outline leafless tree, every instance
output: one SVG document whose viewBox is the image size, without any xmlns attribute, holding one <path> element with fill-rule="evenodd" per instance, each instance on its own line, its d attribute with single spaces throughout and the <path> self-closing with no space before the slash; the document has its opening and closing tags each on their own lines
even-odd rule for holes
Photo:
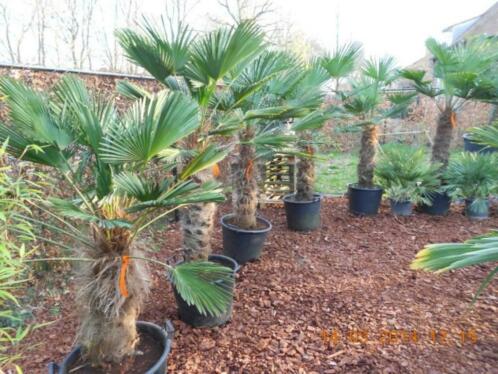
<svg viewBox="0 0 498 374">
<path fill-rule="evenodd" d="M 21 20 L 14 17 L 7 6 L 6 2 L 2 1 L 0 4 L 0 15 L 3 21 L 4 35 L 4 43 L 7 49 L 9 57 L 12 63 L 22 63 L 22 56 L 21 52 L 23 43 L 27 32 L 32 28 L 36 12 L 37 4 L 32 9 L 32 11 L 26 19 L 26 21 Z M 14 24 L 18 26 L 18 30 L 12 27 Z"/>
</svg>

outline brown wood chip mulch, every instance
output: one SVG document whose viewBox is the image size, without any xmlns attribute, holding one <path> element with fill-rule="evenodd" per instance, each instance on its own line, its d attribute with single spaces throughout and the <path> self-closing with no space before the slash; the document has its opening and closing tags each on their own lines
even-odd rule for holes
<svg viewBox="0 0 498 374">
<path fill-rule="evenodd" d="M 243 267 L 238 278 L 233 320 L 224 327 L 212 329 L 193 329 L 178 320 L 172 292 L 160 269 L 153 268 L 153 291 L 141 318 L 161 324 L 167 319 L 172 319 L 177 332 L 169 360 L 169 373 L 361 373 L 498 373 L 498 282 L 494 282 L 484 293 L 474 308 L 469 308 L 472 296 L 492 266 L 478 266 L 438 275 L 409 270 L 409 264 L 418 250 L 428 243 L 460 241 L 498 227 L 498 207 L 494 207 L 492 218 L 482 222 L 472 222 L 462 215 L 461 207 L 454 207 L 448 217 L 433 217 L 421 214 L 406 218 L 394 218 L 386 205 L 379 216 L 372 218 L 350 216 L 345 199 L 326 199 L 322 206 L 322 228 L 314 233 L 297 233 L 286 230 L 284 209 L 274 206 L 263 208 L 261 213 L 272 221 L 274 226 L 261 259 Z M 76 323 L 72 292 L 57 293 L 40 290 L 33 312 L 37 322 L 56 320 L 53 324 L 33 332 L 23 344 L 25 357 L 19 362 L 27 373 L 46 373 L 47 364 L 52 360 L 60 362 L 73 343 Z M 168 256 L 180 247 L 180 233 L 175 229 L 156 233 L 151 250 L 158 259 Z M 221 250 L 221 232 L 218 228 L 212 243 L 217 252 Z M 227 212 L 230 206 L 224 205 L 221 210 Z"/>
</svg>

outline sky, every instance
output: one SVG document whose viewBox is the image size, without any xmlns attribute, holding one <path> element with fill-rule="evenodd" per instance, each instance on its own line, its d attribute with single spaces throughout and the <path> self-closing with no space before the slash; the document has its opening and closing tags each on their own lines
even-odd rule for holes
<svg viewBox="0 0 498 374">
<path fill-rule="evenodd" d="M 335 49 L 337 36 L 340 44 L 353 41 L 362 42 L 365 57 L 392 55 L 400 67 L 412 64 L 425 55 L 425 40 L 432 36 L 444 41 L 443 29 L 451 25 L 482 14 L 494 4 L 496 0 L 474 0 L 470 1 L 456 0 L 356 0 L 270 0 L 273 4 L 274 12 L 267 17 L 271 21 L 283 21 L 291 25 L 301 38 L 298 44 L 302 48 L 303 38 L 317 43 L 326 50 L 331 51 Z M 224 20 L 226 14 L 217 2 L 226 0 L 135 0 L 139 6 L 136 14 L 156 17 L 164 13 L 167 4 L 186 4 L 187 12 L 186 22 L 199 31 L 212 29 L 217 26 L 212 19 Z M 105 68 L 105 52 L 107 47 L 102 47 L 102 40 L 110 40 L 106 45 L 113 45 L 113 32 L 117 28 L 126 26 L 122 18 L 116 18 L 113 4 L 118 0 L 77 0 L 76 4 L 82 8 L 94 2 L 98 3 L 90 33 L 92 44 L 89 52 L 94 61 L 92 70 Z M 50 29 L 46 38 L 47 66 L 70 67 L 69 47 L 61 41 L 62 35 L 58 28 L 69 25 L 60 24 Z M 8 25 L 11 34 L 19 33 L 26 21 L 26 14 L 31 14 L 36 5 L 43 4 L 41 0 L 0 0 L 0 5 L 5 5 L 13 15 Z M 32 27 L 26 34 L 21 48 L 23 57 L 22 63 L 35 63 L 36 59 L 38 35 L 36 27 Z M 50 0 L 52 13 L 60 16 L 53 18 L 68 23 L 68 16 L 63 12 L 67 0 Z M 6 53 L 5 38 L 0 38 L 0 61 L 6 62 L 11 59 Z M 248 0 L 253 4 L 269 0 Z M 128 4 L 129 0 L 119 0 L 119 4 Z M 5 33 L 5 26 L 0 23 L 0 31 Z M 227 0 L 233 2 L 246 0 Z"/>
<path fill-rule="evenodd" d="M 425 55 L 424 41 L 431 36 L 444 40 L 441 30 L 448 26 L 481 14 L 494 4 L 496 0 L 418 0 L 414 1 L 402 0 L 273 0 L 279 16 L 291 22 L 308 37 L 317 41 L 328 50 L 334 50 L 336 43 L 337 23 L 340 43 L 357 40 L 363 44 L 366 55 L 384 56 L 388 54 L 394 56 L 400 65 L 409 65 Z M 216 7 L 216 0 L 200 0 L 191 15 L 195 22 L 201 22 L 206 18 L 206 14 L 212 12 Z M 157 11 L 161 0 L 153 0 L 147 4 Z"/>
</svg>

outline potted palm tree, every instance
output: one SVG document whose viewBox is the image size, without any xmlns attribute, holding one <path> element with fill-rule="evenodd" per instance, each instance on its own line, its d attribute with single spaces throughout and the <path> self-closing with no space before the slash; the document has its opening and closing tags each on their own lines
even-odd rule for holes
<svg viewBox="0 0 498 374">
<path fill-rule="evenodd" d="M 292 128 L 298 135 L 297 143 L 299 151 L 298 155 L 296 193 L 284 196 L 287 224 L 290 229 L 300 231 L 308 231 L 316 229 L 320 226 L 320 206 L 321 198 L 320 194 L 315 193 L 313 188 L 315 176 L 313 133 L 320 128 L 327 120 L 332 118 L 335 106 L 334 105 L 324 110 L 318 108 L 303 118 L 297 120 Z M 361 44 L 351 43 L 338 48 L 333 54 L 320 57 L 310 67 L 304 75 L 297 88 L 293 93 L 295 97 L 299 97 L 305 92 L 315 91 L 320 92 L 327 81 L 332 81 L 334 93 L 339 94 L 341 80 L 349 75 L 355 70 L 357 61 L 361 52 Z"/>
<path fill-rule="evenodd" d="M 241 127 L 245 116 L 239 116 L 249 97 L 259 91 L 271 77 L 288 66 L 283 64 L 281 54 L 264 52 L 263 32 L 252 22 L 244 21 L 234 26 L 220 28 L 201 37 L 194 36 L 192 31 L 182 25 L 173 33 L 164 25 L 157 27 L 146 21 L 139 32 L 128 29 L 118 31 L 117 36 L 128 58 L 145 69 L 168 90 L 185 92 L 200 106 L 201 126 L 189 136 L 184 147 L 188 153 L 180 162 L 180 178 L 185 172 L 190 173 L 185 161 L 197 155 L 204 163 L 215 166 L 238 142 L 225 139 L 236 134 Z M 187 261 L 198 258 L 206 258 L 231 267 L 234 273 L 238 270 L 237 258 L 211 253 L 210 241 L 213 235 L 213 222 L 216 211 L 216 205 L 212 203 L 201 203 L 182 208 L 181 217 L 183 237 L 183 254 Z M 202 315 L 194 308 L 188 306 L 177 297 L 181 319 L 196 327 L 221 325 L 231 318 L 231 307 L 222 315 L 216 317 Z M 138 87 L 122 82 L 119 90 L 130 98 L 141 98 L 150 95 Z M 214 176 L 208 168 L 196 174 L 196 178 L 205 181 L 213 180 Z M 265 146 L 265 141 L 272 143 L 275 139 L 267 134 L 260 134 L 259 146 Z M 253 118 L 267 116 L 268 113 L 253 113 Z"/>
<path fill-rule="evenodd" d="M 467 216 L 472 219 L 484 219 L 489 217 L 489 196 L 498 190 L 498 160 L 494 154 L 484 154 L 463 152 L 451 160 L 445 173 L 445 179 L 448 183 L 445 187 L 451 197 L 456 199 L 461 198 L 465 199 L 465 203 L 466 207 L 465 211 Z"/>
<path fill-rule="evenodd" d="M 388 106 L 384 104 L 384 92 L 398 77 L 398 71 L 395 66 L 393 58 L 387 57 L 380 59 L 370 59 L 363 64 L 359 77 L 351 81 L 351 92 L 342 93 L 344 110 L 359 119 L 354 125 L 361 127 L 360 159 L 358 166 L 358 182 L 348 186 L 349 209 L 352 213 L 363 215 L 376 215 L 380 205 L 383 189 L 374 183 L 374 173 L 378 142 L 377 126 L 387 119 L 398 116 L 404 112 L 415 95 L 398 93 L 387 95 Z"/>
<path fill-rule="evenodd" d="M 447 167 L 449 160 L 449 152 L 454 130 L 457 125 L 457 114 L 468 102 L 475 101 L 493 102 L 497 100 L 498 93 L 491 73 L 498 57 L 497 38 L 484 36 L 471 39 L 462 44 L 448 46 L 430 38 L 426 42 L 426 47 L 434 57 L 433 79 L 425 79 L 425 71 L 409 70 L 404 70 L 401 75 L 410 81 L 414 89 L 421 94 L 433 99 L 439 111 L 435 136 L 432 148 L 432 162 L 441 164 L 443 170 Z M 432 209 L 425 209 L 429 214 L 446 214 L 450 205 L 450 200 L 444 192 L 432 194 Z"/>
<path fill-rule="evenodd" d="M 50 167 L 63 178 L 66 198 L 49 198 L 48 202 L 34 201 L 33 205 L 55 219 L 58 225 L 31 219 L 74 241 L 74 246 L 61 245 L 76 255 L 66 259 L 79 261 L 79 287 L 77 297 L 80 325 L 77 336 L 78 346 L 65 360 L 59 369 L 54 363 L 51 370 L 66 373 L 96 365 L 105 371 L 121 370 L 134 372 L 136 365 L 148 373 L 164 373 L 172 337 L 171 332 L 151 323 L 137 321 L 149 288 L 147 262 L 164 266 L 169 279 L 186 303 L 196 305 L 201 312 L 215 315 L 223 312 L 230 300 L 231 269 L 206 261 L 196 261 L 175 266 L 146 257 L 133 243 L 139 234 L 154 222 L 178 207 L 193 203 L 224 200 L 219 188 L 211 183 L 198 184 L 188 175 L 178 182 L 164 174 L 158 180 L 150 177 L 155 159 L 177 153 L 175 145 L 199 127 L 199 109 L 196 103 L 181 93 L 164 92 L 136 102 L 124 116 L 118 116 L 111 102 L 94 99 L 80 80 L 67 75 L 57 83 L 50 98 L 6 77 L 0 80 L 0 90 L 9 112 L 10 124 L 0 124 L 0 139 L 9 139 L 8 152 L 18 158 Z M 136 351 L 154 352 L 136 361 Z M 221 278 L 225 284 L 212 283 Z M 191 163 L 203 163 L 197 157 Z"/>
<path fill-rule="evenodd" d="M 304 117 L 295 120 L 291 129 L 297 136 L 296 143 L 296 152 L 297 158 L 296 189 L 295 193 L 287 195 L 283 198 L 286 213 L 287 225 L 289 229 L 299 231 L 309 231 L 317 229 L 320 225 L 320 213 L 321 195 L 314 191 L 315 169 L 315 148 L 314 135 L 332 115 L 332 109 L 321 108 L 323 101 L 323 86 L 330 77 L 318 61 L 314 61 L 304 68 L 297 85 L 293 90 L 285 95 L 282 99 L 297 98 L 309 95 L 317 98 L 315 107 L 309 106 L 311 112 Z M 300 75 L 292 74 L 294 78 Z"/>
<path fill-rule="evenodd" d="M 252 91 L 244 101 L 234 107 L 226 123 L 239 123 L 238 142 L 233 159 L 232 168 L 233 191 L 232 196 L 233 212 L 222 217 L 223 241 L 224 253 L 236 259 L 240 265 L 260 257 L 266 236 L 271 229 L 271 223 L 263 217 L 257 215 L 258 191 L 256 172 L 256 163 L 264 152 L 285 148 L 294 143 L 295 137 L 277 131 L 270 125 L 276 121 L 282 121 L 293 118 L 301 118 L 308 114 L 321 103 L 322 93 L 314 90 L 305 93 L 300 97 L 294 97 L 291 93 L 302 78 L 303 69 L 292 56 L 277 52 L 266 52 L 247 67 L 231 87 L 230 98 L 241 96 L 238 92 L 244 86 L 253 86 L 253 82 L 259 82 L 264 79 L 258 90 Z"/>
<path fill-rule="evenodd" d="M 375 170 L 375 177 L 378 184 L 382 187 L 390 201 L 391 209 L 392 213 L 396 215 L 407 216 L 412 214 L 413 205 L 416 204 L 427 202 L 429 193 L 439 187 L 439 177 L 438 173 L 439 165 L 429 163 L 424 150 L 400 144 L 392 144 L 381 147 L 381 154 Z"/>
</svg>

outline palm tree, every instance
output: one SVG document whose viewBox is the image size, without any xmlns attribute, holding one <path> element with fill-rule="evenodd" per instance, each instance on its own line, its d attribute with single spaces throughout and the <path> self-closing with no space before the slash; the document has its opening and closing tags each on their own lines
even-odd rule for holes
<svg viewBox="0 0 498 374">
<path fill-rule="evenodd" d="M 228 94 L 231 102 L 242 94 L 238 93 L 242 87 L 259 85 L 259 89 L 253 91 L 246 98 L 230 108 L 230 114 L 228 123 L 238 123 L 242 125 L 238 132 L 239 143 L 234 159 L 232 174 L 233 180 L 233 200 L 234 215 L 232 224 L 247 230 L 255 229 L 257 225 L 257 214 L 258 190 L 255 167 L 259 157 L 266 152 L 285 151 L 291 151 L 289 144 L 295 143 L 295 137 L 281 133 L 280 128 L 275 128 L 270 125 L 276 121 L 279 122 L 308 115 L 321 104 L 323 93 L 319 90 L 299 90 L 299 86 L 307 76 L 310 80 L 311 74 L 305 70 L 300 62 L 296 58 L 285 53 L 277 52 L 266 52 L 252 62 L 235 81 Z M 302 95 L 295 95 L 298 90 Z"/>
<path fill-rule="evenodd" d="M 201 312 L 216 315 L 224 311 L 230 299 L 230 291 L 209 280 L 222 279 L 231 284 L 231 270 L 202 260 L 173 267 L 145 257 L 133 244 L 139 234 L 157 220 L 175 209 L 189 204 L 222 201 L 224 197 L 215 183 L 196 183 L 191 176 L 209 166 L 202 157 L 194 157 L 186 167 L 178 181 L 163 175 L 157 180 L 149 177 L 154 171 L 154 160 L 159 157 L 167 159 L 180 151 L 175 145 L 197 130 L 200 125 L 199 105 L 180 92 L 161 92 L 138 101 L 122 116 L 118 116 L 111 101 L 105 102 L 93 98 L 80 80 L 67 75 L 57 83 L 51 96 L 37 92 L 18 82 L 7 78 L 0 79 L 0 90 L 9 111 L 10 124 L 0 123 L 0 140 L 9 139 L 8 152 L 17 158 L 50 167 L 62 177 L 66 187 L 72 192 L 67 199 L 52 198 L 46 203 L 33 200 L 32 205 L 54 219 L 57 225 L 35 219 L 29 221 L 45 225 L 75 241 L 74 249 L 61 242 L 61 246 L 76 253 L 77 260 L 82 262 L 77 300 L 82 318 L 77 338 L 84 350 L 87 359 L 96 365 L 106 361 L 118 362 L 125 356 L 133 354 L 138 337 L 135 323 L 148 291 L 148 271 L 144 261 L 149 260 L 165 266 L 170 280 L 187 303 L 196 305 Z M 86 224 L 73 224 L 71 220 Z M 38 238 L 50 242 L 48 238 Z"/>
<path fill-rule="evenodd" d="M 498 98 L 496 79 L 492 74 L 492 70 L 496 66 L 498 58 L 498 37 L 477 37 L 460 44 L 450 46 L 440 43 L 433 39 L 426 40 L 426 46 L 433 56 L 434 64 L 432 81 L 425 79 L 425 71 L 404 70 L 401 75 L 410 81 L 414 89 L 418 92 L 434 100 L 439 111 L 435 138 L 432 148 L 432 162 L 441 164 L 444 169 L 448 164 L 450 147 L 454 129 L 457 125 L 457 113 L 470 101 L 496 102 Z"/>
<path fill-rule="evenodd" d="M 384 106 L 384 92 L 398 77 L 398 72 L 391 57 L 379 59 L 371 59 L 366 61 L 361 68 L 360 76 L 350 81 L 352 88 L 350 92 L 342 93 L 343 105 L 346 112 L 360 119 L 355 125 L 361 127 L 362 131 L 361 135 L 360 158 L 358 166 L 358 186 L 364 188 L 371 188 L 375 185 L 373 180 L 378 142 L 377 126 L 386 119 L 398 116 L 404 111 L 411 102 L 414 95 L 408 94 L 387 94 L 388 107 Z"/>
<path fill-rule="evenodd" d="M 494 230 L 485 235 L 475 237 L 462 243 L 452 243 L 430 244 L 417 253 L 416 257 L 409 267 L 416 270 L 419 269 L 438 273 L 469 266 L 498 262 L 498 230 Z M 491 147 L 498 147 L 498 127 L 496 124 L 494 128 L 490 126 L 478 129 L 476 134 L 481 144 Z M 484 280 L 474 296 L 473 303 L 498 272 L 498 265 L 488 275 Z"/>
<path fill-rule="evenodd" d="M 175 33 L 170 32 L 163 22 L 162 27 L 157 27 L 146 21 L 142 26 L 142 33 L 127 29 L 121 30 L 116 34 L 129 59 L 145 69 L 169 90 L 179 90 L 191 96 L 199 105 L 201 116 L 201 125 L 187 140 L 185 147 L 189 152 L 183 163 L 196 155 L 203 155 L 202 158 L 212 164 L 221 160 L 228 152 L 218 136 L 221 132 L 214 130 L 218 113 L 229 109 L 226 102 L 226 92 L 243 69 L 260 53 L 264 46 L 262 31 L 252 22 L 246 21 L 231 27 L 223 27 L 200 37 L 195 37 L 190 29 L 180 24 Z M 187 259 L 206 258 L 211 252 L 210 240 L 212 237 L 213 221 L 217 206 L 213 202 L 189 205 L 182 210 L 182 224 L 184 253 Z M 227 104 L 232 107 L 260 86 L 260 82 L 255 81 L 249 86 L 241 87 L 235 103 Z M 121 86 L 122 90 L 132 96 L 143 97 L 143 91 L 127 84 Z M 206 182 L 214 178 L 207 168 L 203 173 L 197 174 L 196 178 Z"/>
</svg>

